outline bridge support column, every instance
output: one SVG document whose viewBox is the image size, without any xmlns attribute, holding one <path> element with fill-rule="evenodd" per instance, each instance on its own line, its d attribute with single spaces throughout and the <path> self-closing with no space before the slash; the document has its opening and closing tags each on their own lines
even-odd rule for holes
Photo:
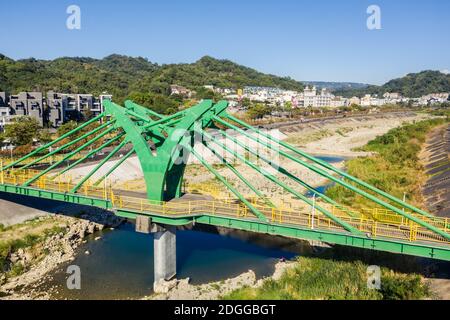
<svg viewBox="0 0 450 320">
<path fill-rule="evenodd" d="M 160 280 L 168 281 L 172 279 L 176 276 L 176 227 L 155 225 L 152 228 L 154 232 L 154 289 L 156 289 L 156 284 L 162 281 Z"/>
</svg>

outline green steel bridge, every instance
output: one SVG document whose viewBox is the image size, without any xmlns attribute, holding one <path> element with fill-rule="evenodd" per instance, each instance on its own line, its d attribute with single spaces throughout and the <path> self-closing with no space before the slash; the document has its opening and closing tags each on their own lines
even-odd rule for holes
<svg viewBox="0 0 450 320">
<path fill-rule="evenodd" d="M 175 276 L 175 227 L 195 223 L 354 247 L 450 261 L 450 220 L 436 217 L 276 138 L 269 133 L 253 127 L 226 112 L 229 103 L 206 100 L 197 105 L 170 116 L 164 116 L 130 101 L 125 102 L 124 107 L 109 101 L 104 102 L 104 112 L 53 141 L 36 149 L 26 156 L 1 166 L 0 192 L 16 194 L 108 209 L 118 216 L 136 220 L 137 230 L 155 233 L 155 281 Z M 272 158 L 269 153 L 304 168 L 372 202 L 374 207 L 357 210 L 342 205 L 310 185 Z M 183 181 L 188 157 L 195 157 L 200 164 L 209 171 L 232 197 L 224 199 L 183 197 Z M 112 188 L 105 182 L 130 157 L 138 157 L 146 187 L 146 193 L 142 194 Z M 261 190 L 254 186 L 253 179 L 266 179 L 303 205 L 295 209 L 287 209 L 279 206 Z M 243 195 L 236 184 L 229 182 L 216 166 L 193 146 L 200 144 L 237 178 L 238 184 L 252 191 L 252 196 Z M 91 157 L 105 150 L 110 151 L 92 166 L 92 170 L 76 182 L 65 177 L 72 169 L 89 163 Z M 236 163 L 247 166 L 255 172 L 255 176 L 250 178 L 241 173 Z M 243 138 L 252 141 L 252 146 L 243 142 Z M 125 149 L 125 156 L 117 157 Z M 305 196 L 308 191 L 313 197 Z"/>
</svg>

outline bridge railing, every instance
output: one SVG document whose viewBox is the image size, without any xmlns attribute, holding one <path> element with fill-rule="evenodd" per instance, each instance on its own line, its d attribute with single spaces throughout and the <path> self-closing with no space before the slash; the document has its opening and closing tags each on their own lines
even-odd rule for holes
<svg viewBox="0 0 450 320">
<path fill-rule="evenodd" d="M 77 184 L 73 182 L 73 178 L 69 175 L 61 176 L 55 179 L 52 179 L 48 176 L 44 175 L 29 185 L 29 186 L 34 188 L 62 193 L 70 193 L 71 191 Z M 17 172 L 12 171 L 0 173 L 0 183 L 3 184 L 19 186 L 25 184 L 41 171 L 29 170 L 24 170 Z M 76 193 L 95 198 L 108 199 L 111 197 L 112 191 L 111 187 L 106 185 L 94 186 L 93 183 L 87 183 Z"/>
<path fill-rule="evenodd" d="M 131 210 L 138 212 L 165 215 L 185 215 L 208 214 L 233 217 L 243 219 L 255 219 L 253 213 L 245 206 L 238 201 L 229 199 L 206 201 L 197 201 L 183 202 L 179 201 L 171 202 L 150 201 L 145 198 L 135 198 L 115 194 L 114 190 L 104 185 L 97 186 L 87 183 L 76 193 L 95 198 L 110 200 L 116 208 Z M 447 240 L 433 232 L 407 219 L 394 214 L 386 210 L 374 209 L 366 209 L 354 217 L 349 216 L 343 208 L 332 208 L 334 214 L 347 223 L 371 237 L 381 237 L 397 239 L 407 241 L 423 241 L 450 244 Z M 314 210 L 278 208 L 268 207 L 254 200 L 253 205 L 273 223 L 294 225 L 312 229 L 326 230 L 336 232 L 346 232 L 341 226 L 319 212 Z M 43 176 L 30 185 L 30 187 L 58 192 L 70 193 L 76 185 L 69 176 L 65 181 L 60 177 L 54 180 L 47 176 Z M 24 170 L 19 174 L 12 172 L 1 172 L 1 184 L 18 185 L 23 185 L 32 177 L 36 175 L 36 171 L 30 170 Z M 449 220 L 436 217 L 427 221 L 447 232 L 450 231 Z"/>
<path fill-rule="evenodd" d="M 363 208 L 358 210 L 342 205 L 337 206 L 331 206 L 331 210 L 332 214 L 342 219 L 350 216 L 357 217 L 367 218 L 381 223 L 406 227 L 412 226 L 417 226 L 417 224 L 404 216 L 399 215 L 392 211 L 384 208 Z M 219 200 L 224 194 L 224 189 L 216 186 L 202 183 L 203 184 L 190 184 L 186 186 L 185 190 L 190 193 L 197 193 L 210 195 Z M 404 211 L 408 214 L 418 218 L 446 232 L 450 232 L 450 220 L 447 218 L 432 218 L 408 211 Z M 255 197 L 247 197 L 253 205 L 265 205 L 264 201 Z M 321 204 L 326 207 L 330 207 L 331 205 Z"/>
<path fill-rule="evenodd" d="M 115 196 L 113 200 L 115 208 L 124 209 L 138 212 L 172 216 L 206 214 L 232 217 L 242 219 L 255 219 L 254 215 L 246 207 L 239 203 L 222 201 L 205 201 L 165 202 L 149 201 L 145 199 L 136 198 L 124 196 Z M 364 217 L 355 218 L 346 216 L 341 218 L 346 222 L 363 232 L 369 237 L 377 238 L 378 237 L 389 238 L 412 242 L 419 241 L 432 242 L 446 244 L 450 244 L 446 239 L 418 225 L 413 223 L 401 225 L 389 224 L 377 221 Z M 309 212 L 284 209 L 278 209 L 267 207 L 257 205 L 258 210 L 264 214 L 272 223 L 305 227 L 311 229 L 324 230 L 336 232 L 346 232 L 341 226 L 325 216 L 317 212 L 309 211 Z"/>
<path fill-rule="evenodd" d="M 39 162 L 39 165 L 46 165 L 55 163 L 60 161 L 64 159 L 66 155 L 64 154 L 58 154 L 50 156 L 48 158 L 44 160 Z M 0 157 L 0 167 L 8 166 L 9 165 L 18 161 L 21 158 L 13 157 Z M 37 157 L 31 157 L 21 161 L 20 163 L 22 166 L 27 165 L 33 163 L 38 159 L 40 158 Z M 74 155 L 75 156 L 71 157 L 71 161 L 81 159 L 82 157 L 82 153 Z"/>
</svg>

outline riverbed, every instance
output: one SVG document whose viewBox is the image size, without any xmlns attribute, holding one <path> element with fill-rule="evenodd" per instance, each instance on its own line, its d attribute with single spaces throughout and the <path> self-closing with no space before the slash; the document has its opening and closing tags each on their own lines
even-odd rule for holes
<svg viewBox="0 0 450 320">
<path fill-rule="evenodd" d="M 153 281 L 153 235 L 135 233 L 133 224 L 127 223 L 112 231 L 108 230 L 90 236 L 87 243 L 78 249 L 78 254 L 75 260 L 61 266 L 50 276 L 45 281 L 40 290 L 49 290 L 53 299 L 139 299 L 152 293 Z M 280 240 L 277 236 L 273 240 L 256 237 L 254 241 L 238 234 L 222 235 L 210 230 L 177 230 L 177 278 L 190 278 L 192 284 L 202 284 L 231 278 L 249 270 L 253 270 L 259 278 L 269 276 L 273 273 L 275 264 L 282 259 L 290 259 L 301 253 L 303 247 L 307 249 L 307 244 L 293 245 L 291 240 Z M 68 265 L 78 265 L 81 270 L 81 290 L 67 290 L 66 281 L 68 277 L 66 272 Z M 279 241 L 290 244 L 287 249 L 282 248 Z"/>
<path fill-rule="evenodd" d="M 106 230 L 89 236 L 86 243 L 79 248 L 76 260 L 61 266 L 50 276 L 46 280 L 40 289 L 49 291 L 53 299 L 139 299 L 152 293 L 153 283 L 153 236 L 135 233 L 133 223 L 127 223 L 114 230 Z M 212 228 L 207 231 L 203 228 L 194 228 L 194 230 L 177 230 L 177 278 L 190 278 L 192 284 L 202 284 L 224 280 L 237 276 L 249 270 L 253 270 L 258 279 L 272 275 L 276 263 L 281 260 L 290 259 L 310 249 L 306 242 L 302 241 L 282 239 L 265 235 L 256 235 L 252 237 L 245 233 L 235 232 L 218 232 Z M 68 265 L 76 265 L 80 267 L 82 275 L 82 290 L 67 290 L 66 281 L 68 276 L 66 272 Z M 322 155 L 318 159 L 334 164 L 343 162 L 346 158 Z M 318 191 L 323 192 L 334 184 L 326 184 L 317 188 Z M 312 197 L 312 193 L 308 191 L 307 196 Z"/>
</svg>

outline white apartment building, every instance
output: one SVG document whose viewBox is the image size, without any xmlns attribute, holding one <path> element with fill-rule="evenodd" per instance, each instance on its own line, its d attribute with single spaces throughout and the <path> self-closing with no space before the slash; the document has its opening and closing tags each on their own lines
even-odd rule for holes
<svg viewBox="0 0 450 320">
<path fill-rule="evenodd" d="M 348 100 L 342 97 L 343 96 L 338 96 L 331 99 L 331 105 L 329 105 L 333 108 L 343 107 L 348 105 Z"/>
<path fill-rule="evenodd" d="M 448 93 L 434 93 L 432 94 L 426 95 L 421 97 L 419 100 L 419 104 L 421 105 L 425 105 L 438 103 L 442 103 L 448 101 L 449 99 L 450 94 Z"/>
<path fill-rule="evenodd" d="M 378 97 L 370 95 L 371 94 L 366 94 L 361 100 L 360 105 L 364 107 L 377 106 L 381 106 L 387 103 L 385 99 L 379 99 Z"/>
<path fill-rule="evenodd" d="M 307 107 L 328 107 L 332 106 L 332 100 L 334 97 L 329 91 L 324 88 L 323 88 L 318 96 L 316 86 L 310 87 L 307 86 L 304 91 L 304 106 Z"/>
<path fill-rule="evenodd" d="M 361 103 L 361 99 L 358 97 L 355 96 L 353 97 L 348 100 L 348 104 L 349 106 L 354 105 L 360 105 Z"/>
</svg>

